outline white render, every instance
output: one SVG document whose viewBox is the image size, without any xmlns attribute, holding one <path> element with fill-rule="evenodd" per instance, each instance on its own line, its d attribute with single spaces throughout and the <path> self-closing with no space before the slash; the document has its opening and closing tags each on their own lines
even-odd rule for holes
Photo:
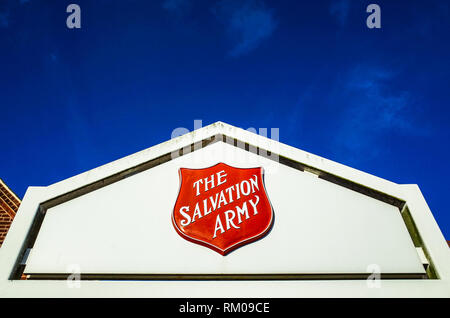
<svg viewBox="0 0 450 318">
<path fill-rule="evenodd" d="M 118 297 L 399 297 L 450 297 L 450 252 L 443 236 L 417 186 L 396 184 L 229 125 L 219 122 L 201 129 L 47 187 L 29 187 L 0 253 L 0 297 Z M 222 134 L 274 152 L 296 161 L 333 174 L 406 201 L 438 275 L 439 279 L 382 280 L 380 288 L 370 288 L 366 280 L 272 281 L 81 281 L 81 288 L 69 288 L 67 281 L 12 281 L 8 279 L 39 204 L 43 202 L 147 161 L 217 134 Z M 27 262 L 25 273 L 66 273 L 69 264 L 79 264 L 81 272 L 90 273 L 241 273 L 365 273 L 369 264 L 378 264 L 383 273 L 416 273 L 425 271 L 397 207 L 318 178 L 314 175 L 285 166 L 222 142 L 217 143 L 167 162 L 49 209 Z M 209 166 L 221 161 L 236 167 L 262 166 L 266 169 L 265 184 L 275 212 L 275 224 L 271 232 L 261 240 L 245 246 L 224 257 L 206 248 L 184 240 L 175 232 L 170 221 L 170 213 L 176 198 L 179 183 L 177 171 L 179 167 L 200 168 Z M 116 242 L 112 238 L 119 227 L 127 229 Z M 128 193 L 126 199 L 117 195 L 124 192 Z"/>
<path fill-rule="evenodd" d="M 64 203 L 48 210 L 36 242 L 27 261 L 25 273 L 67 273 L 70 264 L 79 264 L 82 273 L 227 274 L 314 273 L 366 273 L 369 265 L 376 264 L 386 273 L 422 273 L 424 269 L 401 217 L 398 208 L 306 173 L 281 165 L 276 173 L 270 173 L 265 176 L 266 189 L 275 211 L 275 224 L 270 234 L 258 241 L 240 248 L 227 256 L 223 256 L 204 247 L 184 240 L 176 233 L 170 220 L 172 210 L 178 194 L 179 182 L 178 171 L 179 167 L 198 168 L 211 166 L 225 154 L 233 158 L 224 162 L 235 167 L 248 167 L 258 159 L 257 155 L 224 143 L 219 142 L 194 152 Z M 261 157 L 261 166 L 270 165 L 270 160 Z M 195 160 L 194 154 L 204 156 L 204 160 Z"/>
</svg>

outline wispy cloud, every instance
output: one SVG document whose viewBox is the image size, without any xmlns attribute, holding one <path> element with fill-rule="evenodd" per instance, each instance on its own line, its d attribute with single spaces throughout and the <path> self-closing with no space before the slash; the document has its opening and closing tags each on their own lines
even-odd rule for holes
<svg viewBox="0 0 450 318">
<path fill-rule="evenodd" d="M 423 135 L 429 133 L 425 127 L 418 127 L 415 122 L 414 107 L 414 100 L 412 94 L 408 91 L 398 91 L 389 89 L 391 83 L 396 77 L 395 73 L 384 69 L 364 66 L 358 66 L 349 72 L 342 83 L 340 83 L 334 97 L 345 106 L 342 112 L 341 124 L 336 134 L 335 144 L 338 149 L 356 155 L 362 152 L 367 156 L 373 156 L 377 154 L 378 142 L 394 133 L 404 135 Z"/>
<path fill-rule="evenodd" d="M 9 13 L 7 12 L 0 12 L 0 28 L 7 28 L 9 25 Z"/>
<path fill-rule="evenodd" d="M 15 10 L 19 4 L 22 5 L 27 3 L 31 1 L 29 0 L 12 0 L 8 1 L 4 1 L 2 4 L 3 11 L 0 11 L 0 28 L 8 28 L 10 25 L 10 12 L 14 13 Z"/>
<path fill-rule="evenodd" d="M 190 9 L 191 5 L 191 1 L 189 0 L 164 0 L 162 4 L 162 7 L 166 10 L 173 13 L 180 15 L 185 14 Z"/>
<path fill-rule="evenodd" d="M 350 1 L 348 0 L 334 0 L 331 4 L 329 8 L 329 11 L 332 16 L 336 18 L 338 23 L 342 26 L 346 24 L 349 13 L 350 7 Z"/>
<path fill-rule="evenodd" d="M 407 114 L 406 109 L 411 97 L 408 91 L 392 92 L 388 92 L 386 89 L 389 82 L 396 75 L 392 72 L 381 69 L 368 69 L 364 67 L 358 67 L 351 72 L 349 80 L 346 87 L 347 92 L 361 101 L 365 101 L 365 103 L 360 105 L 354 105 L 350 108 L 354 115 L 354 121 L 371 130 L 390 129 L 399 129 L 403 131 L 412 131 L 412 126 Z"/>
<path fill-rule="evenodd" d="M 246 54 L 255 49 L 266 39 L 270 37 L 278 25 L 271 9 L 267 8 L 262 1 L 226 1 L 222 0 L 213 7 L 213 12 L 216 16 L 225 26 L 228 34 L 233 43 L 234 47 L 229 52 L 229 56 L 236 57 Z"/>
</svg>

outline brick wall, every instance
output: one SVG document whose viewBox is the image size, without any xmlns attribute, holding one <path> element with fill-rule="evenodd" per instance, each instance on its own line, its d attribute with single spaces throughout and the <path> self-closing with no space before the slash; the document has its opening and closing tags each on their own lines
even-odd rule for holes
<svg viewBox="0 0 450 318">
<path fill-rule="evenodd" d="M 4 210 L 0 209 L 0 247 L 2 245 L 10 226 L 12 222 L 13 218 L 8 215 Z"/>
<path fill-rule="evenodd" d="M 8 188 L 4 182 L 0 178 L 0 248 L 3 243 L 8 231 L 15 216 L 19 206 L 21 202 L 19 198 Z"/>
</svg>

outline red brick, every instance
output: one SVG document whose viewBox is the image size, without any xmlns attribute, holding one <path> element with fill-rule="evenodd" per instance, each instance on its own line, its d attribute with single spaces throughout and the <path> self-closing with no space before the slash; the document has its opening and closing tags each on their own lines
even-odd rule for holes
<svg viewBox="0 0 450 318">
<path fill-rule="evenodd" d="M 19 198 L 8 188 L 4 182 L 0 178 L 0 198 L 3 198 L 2 202 L 6 202 L 7 206 L 0 206 L 0 247 L 1 247 L 15 215 L 21 202 Z"/>
</svg>

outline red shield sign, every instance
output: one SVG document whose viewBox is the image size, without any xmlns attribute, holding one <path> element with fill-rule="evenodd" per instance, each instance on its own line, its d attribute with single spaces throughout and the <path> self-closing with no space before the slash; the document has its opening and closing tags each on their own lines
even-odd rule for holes
<svg viewBox="0 0 450 318">
<path fill-rule="evenodd" d="M 177 200 L 172 215 L 172 222 L 177 232 L 185 239 L 212 249 L 220 254 L 224 255 L 241 246 L 252 242 L 262 237 L 268 233 L 272 226 L 274 217 L 273 210 L 267 195 L 264 184 L 264 173 L 262 167 L 252 168 L 236 168 L 223 163 L 219 163 L 211 167 L 202 169 L 179 168 L 180 188 Z"/>
</svg>

